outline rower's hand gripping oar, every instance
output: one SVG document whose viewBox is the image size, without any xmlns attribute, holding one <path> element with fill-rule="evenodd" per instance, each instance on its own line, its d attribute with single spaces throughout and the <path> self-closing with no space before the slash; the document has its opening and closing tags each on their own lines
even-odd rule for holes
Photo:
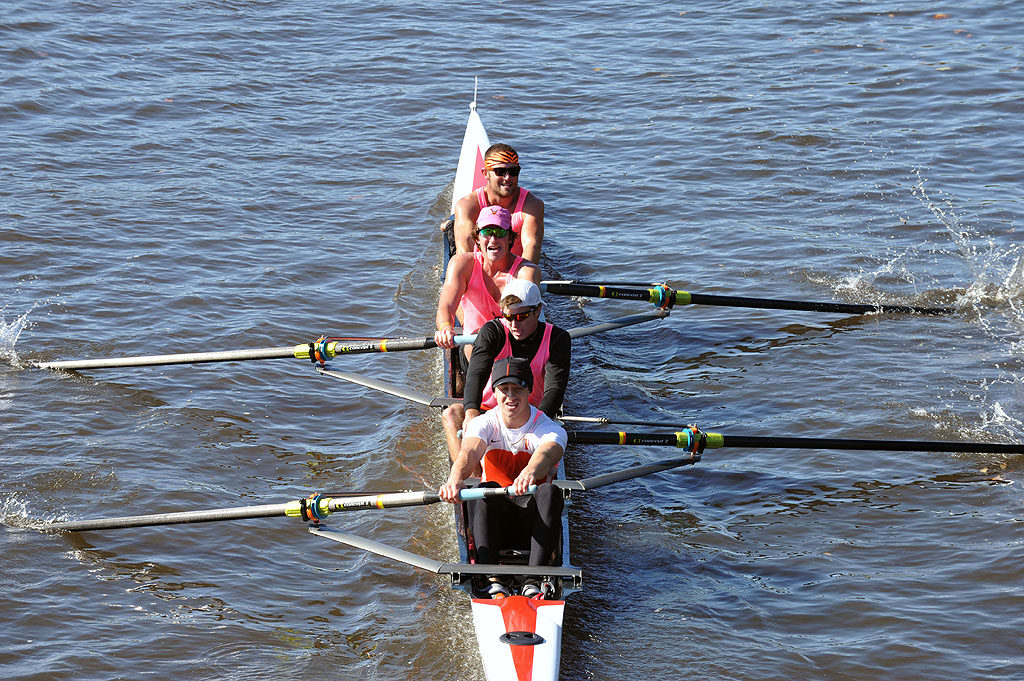
<svg viewBox="0 0 1024 681">
<path fill-rule="evenodd" d="M 356 339 L 322 337 L 312 342 L 291 346 L 231 351 L 220 351 L 84 360 L 71 360 L 35 363 L 38 368 L 70 370 L 203 363 L 287 358 L 306 359 L 322 365 L 328 360 L 341 355 L 389 352 L 428 349 L 437 347 L 433 337 L 409 338 Z M 454 340 L 457 345 L 472 345 L 476 335 L 457 335 Z"/>
<path fill-rule="evenodd" d="M 932 315 L 953 314 L 956 308 L 938 308 L 880 304 L 860 304 L 800 301 L 694 293 L 672 289 L 665 284 L 652 284 L 646 288 L 639 284 L 608 285 L 569 281 L 545 281 L 540 284 L 542 291 L 556 295 L 635 300 L 649 302 L 662 309 L 670 309 L 677 305 L 699 305 L 828 312 L 844 314 L 893 313 L 912 313 Z"/>
</svg>

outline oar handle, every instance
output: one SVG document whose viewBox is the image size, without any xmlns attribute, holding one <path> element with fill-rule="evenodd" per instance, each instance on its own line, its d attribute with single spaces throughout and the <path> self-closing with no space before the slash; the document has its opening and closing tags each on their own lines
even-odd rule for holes
<svg viewBox="0 0 1024 681">
<path fill-rule="evenodd" d="M 522 495 L 518 495 L 514 493 L 511 487 L 480 487 L 468 488 L 460 490 L 459 497 L 461 501 L 479 500 L 494 497 L 504 497 L 527 496 L 534 494 L 538 485 L 530 485 L 526 493 Z"/>
</svg>

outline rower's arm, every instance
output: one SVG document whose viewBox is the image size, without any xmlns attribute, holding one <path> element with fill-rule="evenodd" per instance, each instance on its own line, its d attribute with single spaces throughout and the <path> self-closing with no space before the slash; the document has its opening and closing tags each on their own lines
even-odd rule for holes
<svg viewBox="0 0 1024 681">
<path fill-rule="evenodd" d="M 536 449 L 527 465 L 519 474 L 511 486 L 516 495 L 526 494 L 530 485 L 543 483 L 561 459 L 563 452 L 562 446 L 555 442 L 544 442 Z"/>
<path fill-rule="evenodd" d="M 439 490 L 439 496 L 444 500 L 454 503 L 458 501 L 458 491 L 464 487 L 464 480 L 470 476 L 478 467 L 486 451 L 486 442 L 478 437 L 464 436 L 462 442 L 461 449 L 451 468 L 448 480 Z"/>
<path fill-rule="evenodd" d="M 515 278 L 528 280 L 539 285 L 541 281 L 541 271 L 539 267 L 532 263 L 523 263 L 515 274 Z"/>
<path fill-rule="evenodd" d="M 447 324 L 454 325 L 457 321 L 456 314 L 460 301 L 466 290 L 468 277 L 466 271 L 467 260 L 472 260 L 472 256 L 456 255 L 450 260 L 443 285 L 441 289 L 435 320 L 437 328 L 441 329 Z"/>
<path fill-rule="evenodd" d="M 435 317 L 436 330 L 433 338 L 440 348 L 451 349 L 455 347 L 454 340 L 455 336 L 454 328 L 459 322 L 457 318 L 458 307 L 467 285 L 472 269 L 466 270 L 466 259 L 473 260 L 473 256 L 469 254 L 457 254 L 450 260 L 444 283 L 441 290 Z"/>
<path fill-rule="evenodd" d="M 474 210 L 478 205 L 475 193 L 460 199 L 455 205 L 454 237 L 457 253 L 471 253 L 474 249 L 474 240 L 475 222 L 478 215 L 474 215 Z"/>
<path fill-rule="evenodd" d="M 544 233 L 543 221 L 544 213 L 544 204 L 531 193 L 527 199 L 523 214 L 523 222 L 519 236 L 522 243 L 523 256 L 534 263 L 539 264 Z"/>
<path fill-rule="evenodd" d="M 479 413 L 482 401 L 483 392 L 489 378 L 495 357 L 499 353 L 504 342 L 504 335 L 499 329 L 500 322 L 492 320 L 484 324 L 477 333 L 477 337 L 473 344 L 473 349 L 466 374 L 463 395 L 463 404 L 467 411 L 465 416 L 468 422 L 470 410 Z"/>
</svg>

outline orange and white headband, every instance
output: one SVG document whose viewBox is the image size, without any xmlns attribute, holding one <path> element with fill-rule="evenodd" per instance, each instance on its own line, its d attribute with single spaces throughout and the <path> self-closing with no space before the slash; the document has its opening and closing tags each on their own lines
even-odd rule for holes
<svg viewBox="0 0 1024 681">
<path fill-rule="evenodd" d="M 502 164 L 519 165 L 519 161 L 518 154 L 513 151 L 497 150 L 489 154 L 484 161 L 484 166 L 486 170 L 491 170 L 496 164 Z"/>
</svg>

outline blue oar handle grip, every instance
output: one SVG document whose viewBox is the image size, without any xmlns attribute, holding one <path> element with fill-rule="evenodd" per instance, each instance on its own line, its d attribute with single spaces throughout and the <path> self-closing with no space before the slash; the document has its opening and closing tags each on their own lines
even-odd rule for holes
<svg viewBox="0 0 1024 681">
<path fill-rule="evenodd" d="M 453 340 L 456 345 L 472 345 L 476 338 L 476 334 L 467 334 L 465 335 L 456 335 Z"/>
<path fill-rule="evenodd" d="M 460 490 L 459 497 L 461 501 L 481 500 L 489 497 L 508 496 L 510 497 L 517 496 L 512 492 L 510 487 L 477 487 Z M 535 493 L 537 486 L 532 484 L 529 488 L 526 496 Z"/>
</svg>

